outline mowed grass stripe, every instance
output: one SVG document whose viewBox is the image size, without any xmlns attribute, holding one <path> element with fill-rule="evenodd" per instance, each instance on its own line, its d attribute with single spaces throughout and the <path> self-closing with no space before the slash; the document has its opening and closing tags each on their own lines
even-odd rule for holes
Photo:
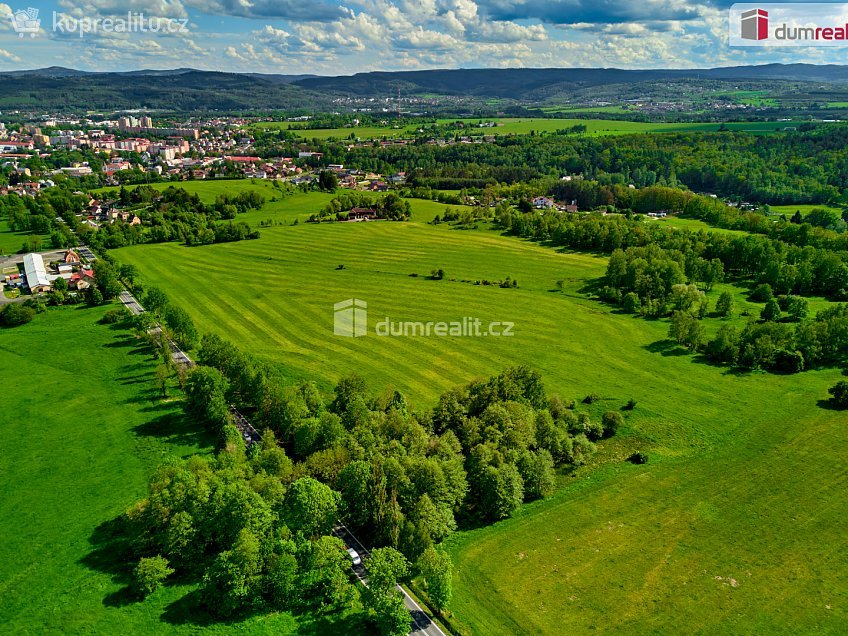
<svg viewBox="0 0 848 636">
<path fill-rule="evenodd" d="M 149 246 L 167 251 L 181 249 L 179 257 L 157 255 L 145 269 L 153 275 L 152 285 L 169 276 L 159 263 L 180 263 L 174 266 L 180 292 L 190 305 L 200 308 L 219 333 L 223 331 L 245 339 L 258 339 L 257 330 L 263 330 L 268 346 L 286 347 L 286 343 L 309 343 L 310 349 L 327 347 L 326 335 L 322 333 L 313 341 L 307 332 L 292 330 L 304 322 L 330 325 L 332 302 L 356 295 L 366 296 L 374 309 L 384 308 L 393 319 L 422 320 L 458 320 L 465 316 L 476 316 L 482 319 L 506 319 L 493 313 L 489 305 L 502 294 L 515 296 L 523 291 L 468 286 L 463 284 L 410 278 L 406 267 L 396 264 L 411 257 L 439 263 L 441 259 L 434 252 L 433 238 L 423 243 L 412 224 L 368 224 L 331 227 L 337 235 L 336 241 L 310 241 L 326 252 L 353 261 L 351 269 L 334 272 L 326 255 L 305 253 L 299 264 L 287 256 L 296 252 L 299 241 L 294 235 L 330 227 L 279 228 L 271 240 L 273 247 L 269 250 L 265 240 L 187 250 L 173 246 Z M 502 364 L 503 354 L 475 345 L 456 342 L 454 352 L 446 356 L 439 341 L 409 342 L 392 339 L 385 346 L 396 377 L 406 370 L 400 361 L 407 360 L 430 367 L 435 358 L 439 371 L 432 374 L 454 382 L 464 380 L 475 365 L 493 369 Z M 234 278 L 244 282 L 238 293 L 231 295 L 244 305 L 236 325 L 221 307 L 235 301 L 222 299 L 221 293 Z M 470 244 L 466 233 L 425 227 L 423 234 L 437 237 L 439 249 L 443 243 Z M 333 294 L 321 303 L 310 302 L 294 304 L 300 289 L 313 289 L 317 286 L 328 288 Z M 477 237 L 485 243 L 503 246 L 510 261 L 514 252 L 511 239 L 483 234 Z M 279 305 L 268 302 L 268 291 L 255 291 L 254 282 L 262 290 L 275 283 L 283 286 L 276 295 L 287 300 Z M 358 247 L 355 238 L 341 236 L 339 230 L 370 234 L 367 251 Z M 262 267 L 270 254 L 274 254 L 273 269 L 256 278 L 253 271 Z M 275 324 L 271 330 L 268 326 L 246 327 L 256 313 L 263 313 L 265 323 Z M 359 358 L 363 361 L 381 359 L 383 354 L 366 349 Z M 459 290 L 460 303 L 453 307 L 444 305 L 454 292 L 451 288 Z M 538 254 L 545 260 L 562 259 L 562 255 L 540 250 Z M 435 308 L 429 315 L 404 310 L 422 306 Z M 237 247 L 246 247 L 242 254 L 221 256 L 209 252 L 231 252 Z M 334 343 L 347 356 L 354 345 Z M 194 293 L 196 288 L 204 288 L 208 299 Z M 319 357 L 322 361 L 335 354 L 335 350 Z M 218 282 L 210 287 L 203 282 L 208 278 Z M 389 258 L 373 255 L 378 251 L 388 254 Z M 365 269 L 369 262 L 376 271 Z M 390 246 L 371 250 L 375 245 Z M 397 228 L 401 236 L 392 236 Z"/>
<path fill-rule="evenodd" d="M 177 246 L 140 246 L 118 251 L 120 261 L 137 263 L 149 284 L 159 284 L 177 299 L 181 289 L 202 332 L 231 330 L 239 347 L 280 365 L 291 378 L 314 378 L 327 389 L 344 373 L 360 372 L 377 392 L 389 384 L 401 389 L 417 407 L 430 407 L 443 390 L 518 363 L 540 369 L 549 390 L 578 400 L 592 391 L 603 399 L 591 407 L 595 418 L 632 398 L 638 401 L 619 436 L 604 444 L 590 466 L 560 478 L 564 487 L 550 500 L 526 506 L 511 520 L 454 536 L 448 546 L 457 565 L 453 611 L 475 633 L 688 632 L 694 624 L 711 633 L 838 633 L 846 621 L 848 574 L 839 562 L 848 534 L 844 456 L 848 433 L 841 414 L 816 406 L 840 376 L 839 370 L 811 371 L 793 376 L 729 373 L 665 345 L 668 321 L 650 321 L 620 314 L 584 296 L 583 285 L 604 273 L 606 259 L 560 252 L 484 230 L 464 231 L 412 222 L 274 227 L 259 240 L 194 249 Z M 331 335 L 332 303 L 354 296 L 368 301 L 370 320 L 451 320 L 465 315 L 516 322 L 515 338 L 336 338 Z M 434 267 L 444 267 L 450 279 L 517 277 L 519 289 L 504 289 L 423 278 Z M 638 468 L 623 461 L 634 448 L 648 451 L 651 462 Z M 207 311 L 203 303 L 226 304 L 232 311 Z M 566 281 L 564 292 L 553 291 L 558 278 Z M 711 333 L 725 322 L 709 319 Z"/>
</svg>

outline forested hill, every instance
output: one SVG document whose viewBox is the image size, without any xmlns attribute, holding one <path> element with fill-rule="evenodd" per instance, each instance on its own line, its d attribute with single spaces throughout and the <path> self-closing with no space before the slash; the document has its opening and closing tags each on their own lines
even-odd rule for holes
<svg viewBox="0 0 848 636">
<path fill-rule="evenodd" d="M 848 83 L 848 66 L 796 64 L 788 65 L 771 64 L 710 69 L 673 70 L 669 69 L 647 70 L 569 68 L 533 69 L 465 69 L 360 73 L 355 75 L 334 77 L 201 71 L 188 68 L 107 73 L 85 72 L 61 67 L 0 73 L 0 109 L 85 110 L 144 108 L 185 112 L 195 111 L 298 110 L 333 110 L 333 98 L 342 95 L 365 97 L 403 95 L 458 95 L 483 98 L 494 97 L 533 100 L 555 94 L 572 94 L 576 91 L 678 80 L 758 83 L 767 88 L 773 83 L 789 81 L 808 82 Z"/>
<path fill-rule="evenodd" d="M 287 76 L 228 73 L 180 69 L 171 72 L 155 71 L 141 71 L 126 73 L 87 73 L 55 68 L 0 74 L 0 105 L 1 109 L 84 110 L 144 108 L 185 112 L 219 110 L 225 111 L 319 109 L 328 108 L 329 99 L 306 88 L 292 86 L 285 80 Z"/>
<path fill-rule="evenodd" d="M 621 84 L 648 81 L 690 79 L 713 80 L 784 80 L 830 82 L 848 82 L 848 65 L 769 64 L 757 66 L 744 66 L 708 69 L 678 69 L 632 70 L 608 68 L 488 69 L 466 69 L 360 73 L 350 76 L 305 78 L 294 83 L 299 86 L 318 91 L 329 91 L 361 95 L 392 95 L 399 89 L 407 93 L 432 93 L 448 95 L 466 95 L 513 98 L 553 88 L 564 90 L 611 84 Z"/>
</svg>

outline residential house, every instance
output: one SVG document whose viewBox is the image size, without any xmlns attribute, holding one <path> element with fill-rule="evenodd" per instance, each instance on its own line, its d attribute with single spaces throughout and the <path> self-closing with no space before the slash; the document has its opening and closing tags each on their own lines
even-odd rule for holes
<svg viewBox="0 0 848 636">
<path fill-rule="evenodd" d="M 532 206 L 537 209 L 549 209 L 555 207 L 556 204 L 554 200 L 550 198 L 542 196 L 543 197 L 537 197 L 532 200 Z"/>
<path fill-rule="evenodd" d="M 72 249 L 68 249 L 65 253 L 63 259 L 64 263 L 68 263 L 72 264 L 81 262 L 79 255 Z"/>
<path fill-rule="evenodd" d="M 95 283 L 94 273 L 93 270 L 82 270 L 72 274 L 69 281 L 69 288 L 79 290 L 81 291 L 86 289 Z"/>
<path fill-rule="evenodd" d="M 377 220 L 377 211 L 371 208 L 365 208 L 355 207 L 350 210 L 347 219 L 349 221 L 362 221 Z"/>
</svg>

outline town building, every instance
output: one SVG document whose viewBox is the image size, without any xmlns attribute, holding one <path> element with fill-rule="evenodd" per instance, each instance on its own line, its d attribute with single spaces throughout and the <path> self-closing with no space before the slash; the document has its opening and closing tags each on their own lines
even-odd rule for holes
<svg viewBox="0 0 848 636">
<path fill-rule="evenodd" d="M 36 253 L 25 254 L 23 262 L 27 288 L 28 287 L 32 293 L 38 293 L 48 291 L 52 288 L 52 283 L 48 278 L 45 266 L 41 255 Z"/>
</svg>

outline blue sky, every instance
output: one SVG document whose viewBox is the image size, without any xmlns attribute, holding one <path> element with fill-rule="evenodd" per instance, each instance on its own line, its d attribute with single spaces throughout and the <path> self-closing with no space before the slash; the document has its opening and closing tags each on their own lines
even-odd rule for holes
<svg viewBox="0 0 848 636">
<path fill-rule="evenodd" d="M 0 70 L 61 66 L 98 71 L 186 67 L 215 70 L 299 74 L 347 74 L 364 71 L 470 67 L 584 67 L 667 68 L 709 67 L 772 62 L 842 63 L 848 61 L 845 48 L 738 49 L 727 45 L 727 12 L 731 3 L 670 0 L 641 0 L 637 2 L 614 2 L 610 0 L 349 0 L 345 2 L 318 0 L 60 0 L 0 3 Z M 75 18 L 124 20 L 130 11 L 152 17 L 186 22 L 186 33 L 103 32 L 80 34 L 67 31 Z M 38 9 L 42 27 L 35 37 L 21 36 L 12 29 L 12 14 L 29 7 Z M 66 32 L 54 29 L 54 15 Z"/>
</svg>

